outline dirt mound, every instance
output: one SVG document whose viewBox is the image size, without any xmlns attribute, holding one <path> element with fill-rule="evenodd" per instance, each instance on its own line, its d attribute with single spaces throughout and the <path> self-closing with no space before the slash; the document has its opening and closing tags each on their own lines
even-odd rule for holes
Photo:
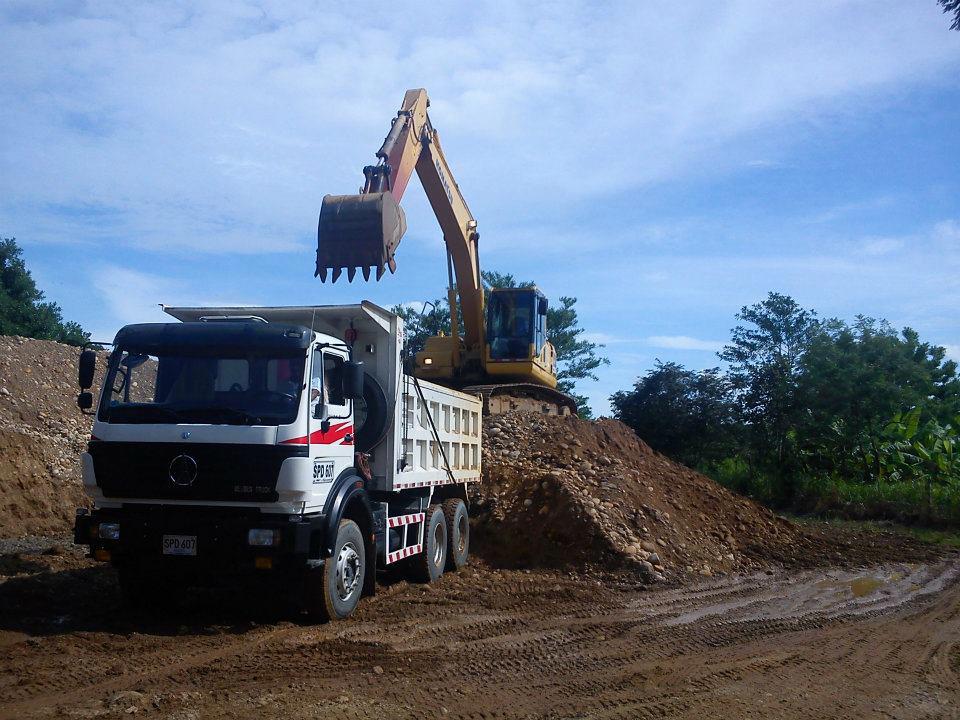
<svg viewBox="0 0 960 720">
<path fill-rule="evenodd" d="M 511 566 L 580 566 L 592 563 L 613 571 L 632 566 L 653 579 L 753 570 L 773 565 L 804 566 L 823 563 L 823 553 L 832 551 L 820 540 L 754 502 L 730 492 L 708 478 L 653 451 L 626 426 L 614 420 L 587 421 L 525 413 L 513 413 L 485 418 L 484 482 L 478 490 L 479 534 L 493 561 Z"/>
<path fill-rule="evenodd" d="M 76 407 L 77 386 L 75 378 L 78 348 L 58 343 L 12 336 L 0 336 L 0 537 L 14 537 L 28 533 L 59 532 L 71 529 L 75 508 L 86 503 L 80 476 L 79 457 L 89 439 L 92 421 Z M 105 363 L 102 358 L 98 368 L 102 373 Z"/>
<path fill-rule="evenodd" d="M 47 439 L 36 438 L 23 433 L 0 430 L 0 536 L 7 537 L 63 531 L 71 526 L 76 508 L 87 503 L 83 492 L 75 454 L 69 467 L 63 464 L 60 456 Z"/>
</svg>

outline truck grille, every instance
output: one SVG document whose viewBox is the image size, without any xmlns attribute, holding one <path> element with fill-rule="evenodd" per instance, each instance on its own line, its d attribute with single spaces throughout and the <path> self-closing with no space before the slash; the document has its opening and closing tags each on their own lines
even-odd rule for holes
<svg viewBox="0 0 960 720">
<path fill-rule="evenodd" d="M 89 445 L 98 484 L 105 497 L 119 498 L 259 502 L 274 502 L 279 498 L 275 487 L 284 458 L 307 455 L 307 448 L 298 446 L 183 443 L 122 442 L 95 441 Z"/>
</svg>

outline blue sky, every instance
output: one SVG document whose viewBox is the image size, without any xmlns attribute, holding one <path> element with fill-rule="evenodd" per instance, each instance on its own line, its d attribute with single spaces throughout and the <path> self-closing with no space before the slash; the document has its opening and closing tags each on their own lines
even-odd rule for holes
<svg viewBox="0 0 960 720">
<path fill-rule="evenodd" d="M 409 229 L 398 253 L 399 272 L 380 283 L 322 285 L 312 277 L 316 219 L 323 194 L 355 191 L 407 88 L 426 86 L 447 156 L 480 226 L 482 266 L 536 281 L 549 296 L 576 295 L 582 323 L 612 361 L 597 382 L 582 385 L 596 412 L 606 412 L 610 393 L 629 386 L 659 358 L 701 368 L 718 364 L 715 351 L 729 335 L 736 311 L 775 289 L 828 316 L 871 315 L 912 327 L 960 357 L 960 40 L 933 0 L 795 3 L 745 2 L 639 3 L 403 3 L 281 3 L 205 2 L 199 10 L 186 3 L 14 2 L 0 2 L 0 236 L 18 238 L 39 285 L 73 318 L 103 339 L 127 322 L 163 320 L 157 304 L 327 304 L 368 299 L 386 305 L 441 297 L 446 273 L 440 233 L 416 181 L 405 196 Z"/>
</svg>

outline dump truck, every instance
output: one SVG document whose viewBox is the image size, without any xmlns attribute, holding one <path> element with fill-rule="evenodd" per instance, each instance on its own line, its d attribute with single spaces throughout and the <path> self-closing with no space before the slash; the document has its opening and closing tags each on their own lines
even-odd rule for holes
<svg viewBox="0 0 960 720">
<path fill-rule="evenodd" d="M 169 596 L 171 589 L 239 578 L 272 584 L 319 620 L 342 618 L 353 612 L 362 596 L 375 593 L 376 571 L 397 568 L 416 581 L 429 582 L 469 561 L 468 485 L 481 481 L 481 399 L 405 373 L 403 319 L 370 302 L 351 305 L 288 307 L 164 307 L 177 322 L 127 325 L 114 338 L 97 407 L 91 391 L 98 353 L 90 347 L 80 352 L 78 405 L 93 416 L 92 437 L 82 457 L 83 484 L 94 505 L 91 511 L 77 510 L 74 541 L 89 546 L 92 557 L 117 568 L 124 601 L 135 606 Z"/>
</svg>

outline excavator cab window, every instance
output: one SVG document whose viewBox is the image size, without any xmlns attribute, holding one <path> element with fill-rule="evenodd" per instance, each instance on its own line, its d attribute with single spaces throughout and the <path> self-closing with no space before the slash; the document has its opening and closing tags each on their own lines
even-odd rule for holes
<svg viewBox="0 0 960 720">
<path fill-rule="evenodd" d="M 488 307 L 487 333 L 492 360 L 525 360 L 530 358 L 530 345 L 543 343 L 536 291 L 529 289 L 518 290 L 495 290 L 491 292 Z"/>
<path fill-rule="evenodd" d="M 537 303 L 536 332 L 536 354 L 539 356 L 546 342 L 546 331 L 547 309 L 548 307 L 546 298 L 539 297 Z"/>
</svg>

